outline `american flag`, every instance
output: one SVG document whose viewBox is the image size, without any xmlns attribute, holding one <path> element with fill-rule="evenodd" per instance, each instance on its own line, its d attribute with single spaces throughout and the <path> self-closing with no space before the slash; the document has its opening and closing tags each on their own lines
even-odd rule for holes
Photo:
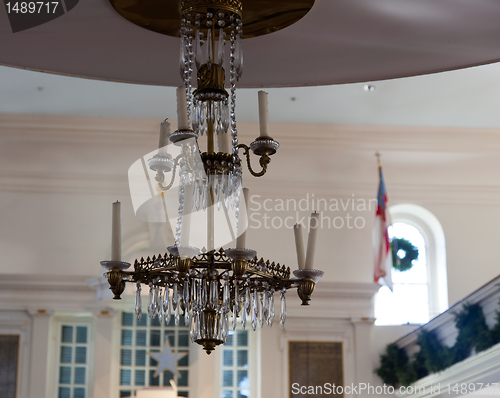
<svg viewBox="0 0 500 398">
<path fill-rule="evenodd" d="M 391 275 L 392 263 L 392 259 L 391 246 L 389 238 L 388 229 L 389 226 L 387 208 L 387 194 L 384 182 L 381 164 L 379 162 L 379 179 L 380 177 L 377 199 L 377 205 L 374 232 L 374 252 L 375 256 L 374 281 L 382 285 L 388 286 L 391 291 L 393 287 Z"/>
</svg>

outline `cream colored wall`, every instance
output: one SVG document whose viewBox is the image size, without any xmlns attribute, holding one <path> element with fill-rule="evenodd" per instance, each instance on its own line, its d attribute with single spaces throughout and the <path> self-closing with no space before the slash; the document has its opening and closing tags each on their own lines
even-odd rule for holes
<svg viewBox="0 0 500 398">
<path fill-rule="evenodd" d="M 304 200 L 307 196 L 341 201 L 364 200 L 366 208 L 375 197 L 378 181 L 374 151 L 381 151 L 390 204 L 416 203 L 430 210 L 441 222 L 446 238 L 449 302 L 453 303 L 497 275 L 496 240 L 500 233 L 500 174 L 494 169 L 500 159 L 500 132 L 492 130 L 477 131 L 427 128 L 301 125 L 270 125 L 270 133 L 282 145 L 269 166 L 269 172 L 263 178 L 253 178 L 245 173 L 245 183 L 256 197 L 251 205 L 256 219 L 263 221 L 264 215 L 284 221 L 288 217 L 297 217 L 296 212 L 276 209 L 280 199 Z M 122 201 L 122 232 L 125 251 L 149 233 L 147 226 L 134 217 L 127 186 L 127 169 L 135 160 L 154 149 L 157 143 L 158 121 L 25 115 L 0 115 L 0 250 L 0 274 L 53 275 L 94 277 L 103 274 L 98 262 L 110 257 L 111 203 L 117 199 Z M 315 266 L 325 271 L 323 283 L 372 283 L 372 226 L 375 209 L 353 210 L 350 201 L 346 210 L 331 210 L 324 213 L 331 218 L 361 217 L 366 223 L 363 228 L 323 229 L 319 232 Z M 260 373 L 263 396 L 286 397 L 285 360 L 282 344 L 284 333 L 276 327 L 262 332 Z M 247 246 L 256 248 L 259 255 L 295 268 L 296 260 L 291 219 L 288 227 L 256 229 L 251 221 Z M 409 328 L 405 327 L 375 327 L 372 336 L 370 365 L 376 364 L 382 348 Z M 315 320 L 302 319 L 309 331 L 323 326 L 325 339 L 331 324 L 322 324 L 322 316 L 330 310 L 319 303 L 336 302 L 337 298 L 329 296 L 322 301 L 318 295 L 309 310 L 316 314 Z M 204 369 L 215 369 L 215 358 L 201 358 L 192 376 L 202 385 L 212 386 L 214 382 Z M 353 315 L 336 313 L 332 317 L 345 333 L 353 333 L 358 324 Z M 257 125 L 241 124 L 241 141 L 248 144 L 257 134 Z M 300 327 L 300 320 L 307 312 L 296 312 L 300 331 L 289 336 L 309 336 Z M 314 206 L 298 211 L 298 218 L 307 217 Z M 267 198 L 272 210 L 256 210 Z M 209 398 L 212 389 L 208 389 L 197 396 Z M 288 300 L 298 300 L 292 291 Z M 303 311 L 291 306 L 288 312 Z M 256 169 L 259 163 L 253 158 Z"/>
</svg>

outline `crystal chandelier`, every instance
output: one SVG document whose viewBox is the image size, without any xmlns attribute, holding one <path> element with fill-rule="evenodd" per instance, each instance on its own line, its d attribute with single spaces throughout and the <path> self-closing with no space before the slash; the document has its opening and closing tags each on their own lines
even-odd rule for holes
<svg viewBox="0 0 500 398">
<path fill-rule="evenodd" d="M 238 150 L 242 149 L 250 174 L 259 177 L 265 174 L 272 155 L 277 151 L 279 145 L 267 133 L 267 94 L 259 91 L 260 136 L 248 146 L 238 143 L 236 120 L 236 84 L 243 72 L 242 38 L 243 34 L 242 3 L 238 0 L 183 0 L 180 4 L 181 26 L 180 72 L 184 85 L 177 90 L 178 129 L 171 134 L 168 121 L 161 124 L 159 150 L 148 162 L 149 169 L 154 172 L 158 191 L 163 199 L 171 193 L 177 200 L 174 242 L 166 254 L 136 260 L 132 271 L 127 271 L 131 264 L 121 261 L 119 202 L 113 204 L 112 260 L 101 262 L 115 299 L 119 299 L 125 288 L 125 283 L 133 283 L 137 286 L 135 309 L 138 319 L 142 316 L 142 284 L 149 287 L 148 316 L 169 323 L 172 312 L 177 326 L 183 317 L 185 325 L 189 325 L 191 340 L 200 345 L 210 354 L 215 347 L 226 342 L 230 329 L 234 330 L 239 322 L 244 330 L 249 324 L 253 330 L 262 325 L 272 326 L 275 318 L 275 296 L 279 297 L 279 324 L 283 328 L 286 317 L 285 292 L 296 287 L 303 306 L 309 304 L 315 285 L 324 272 L 312 269 L 317 216 L 312 217 L 306 258 L 304 254 L 300 227 L 295 229 L 299 269 L 290 274 L 290 268 L 257 257 L 257 251 L 245 248 L 246 207 L 248 203 L 248 190 L 242 188 L 242 168 Z M 250 152 L 259 156 L 260 172 L 251 167 Z M 224 250 L 221 246 L 232 241 L 236 238 L 236 248 Z M 229 93 L 225 90 L 226 67 L 229 71 Z M 229 235 L 218 227 L 225 221 L 229 226 Z M 195 69 L 197 78 L 197 87 L 193 91 L 192 78 Z M 206 151 L 200 152 L 202 136 L 206 139 Z M 201 214 L 205 220 L 202 224 L 195 216 Z M 192 238 L 202 232 L 201 240 Z M 218 240 L 219 234 L 227 237 Z"/>
</svg>

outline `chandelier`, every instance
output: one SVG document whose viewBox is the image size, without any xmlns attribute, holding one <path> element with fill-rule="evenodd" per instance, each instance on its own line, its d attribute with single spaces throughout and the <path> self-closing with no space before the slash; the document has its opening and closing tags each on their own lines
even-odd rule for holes
<svg viewBox="0 0 500 398">
<path fill-rule="evenodd" d="M 169 323 L 172 315 L 177 326 L 182 318 L 189 327 L 191 341 L 201 345 L 209 355 L 215 347 L 227 341 L 230 329 L 234 330 L 239 322 L 244 330 L 249 324 L 253 330 L 264 325 L 272 326 L 275 318 L 275 295 L 279 301 L 279 324 L 283 328 L 287 314 L 285 294 L 288 289 L 296 288 L 303 305 L 308 305 L 315 285 L 324 272 L 312 269 L 318 214 L 312 214 L 306 257 L 303 248 L 301 226 L 295 226 L 295 234 L 299 267 L 291 276 L 290 268 L 257 257 L 257 251 L 245 248 L 247 219 L 248 190 L 242 187 L 242 168 L 238 150 L 243 150 L 248 169 L 253 176 L 259 177 L 265 175 L 271 157 L 278 149 L 279 143 L 269 136 L 267 129 L 267 93 L 259 91 L 260 136 L 248 146 L 238 142 L 236 122 L 236 84 L 243 72 L 242 40 L 243 36 L 242 2 L 238 0 L 182 0 L 180 4 L 180 73 L 184 85 L 177 90 L 177 107 L 178 129 L 171 133 L 169 121 L 165 120 L 161 125 L 159 150 L 148 162 L 149 169 L 154 172 L 159 195 L 164 201 L 169 194 L 176 199 L 174 245 L 168 248 L 168 253 L 136 260 L 132 271 L 128 271 L 131 264 L 121 261 L 120 224 L 120 202 L 113 203 L 112 260 L 101 262 L 115 299 L 120 299 L 127 282 L 137 285 L 135 311 L 138 318 L 142 316 L 142 285 L 149 287 L 148 316 Z M 259 157 L 260 171 L 252 169 L 250 152 Z M 236 249 L 224 249 L 220 246 L 230 243 L 236 237 Z M 229 92 L 225 89 L 226 68 L 229 72 Z M 200 151 L 202 136 L 205 140 L 206 151 Z M 192 81 L 195 69 L 197 78 L 195 90 Z M 204 232 L 199 240 L 192 237 L 199 234 Z M 205 221 L 199 222 L 199 215 L 203 216 Z M 219 228 L 225 222 L 229 228 Z"/>
</svg>

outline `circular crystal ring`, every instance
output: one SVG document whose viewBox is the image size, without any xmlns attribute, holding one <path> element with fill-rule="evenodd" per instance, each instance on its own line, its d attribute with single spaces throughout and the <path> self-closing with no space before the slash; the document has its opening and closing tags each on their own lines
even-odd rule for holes
<svg viewBox="0 0 500 398">
<path fill-rule="evenodd" d="M 188 129 L 189 130 L 177 130 L 173 132 L 169 135 L 169 140 L 173 143 L 175 144 L 184 140 L 192 138 L 198 139 L 198 134 L 192 130 Z"/>
<path fill-rule="evenodd" d="M 275 154 L 279 147 L 279 143 L 270 137 L 260 137 L 250 144 L 250 148 L 255 155 L 260 156 L 267 155 L 271 155 Z"/>
<path fill-rule="evenodd" d="M 162 172 L 169 172 L 173 169 L 174 163 L 172 158 L 171 155 L 167 154 L 167 155 L 156 154 L 154 157 L 148 160 L 148 165 L 151 170 Z"/>
<path fill-rule="evenodd" d="M 129 268 L 131 264 L 126 262 L 120 261 L 101 261 L 100 263 L 102 267 L 110 271 L 112 270 L 116 270 L 123 271 Z"/>
<path fill-rule="evenodd" d="M 293 273 L 296 278 L 300 279 L 304 279 L 309 278 L 307 279 L 312 279 L 314 283 L 317 283 L 319 280 L 324 274 L 324 272 L 320 270 L 316 270 L 312 269 L 311 270 L 307 269 L 302 269 L 304 270 L 294 270 Z"/>
<path fill-rule="evenodd" d="M 179 256 L 185 258 L 192 258 L 200 253 L 200 249 L 196 248 L 197 247 L 185 246 L 169 246 L 167 249 L 172 256 L 177 257 Z"/>
<path fill-rule="evenodd" d="M 254 250 L 248 249 L 236 248 L 234 249 L 226 249 L 225 252 L 226 256 L 233 260 L 244 260 L 249 261 L 256 257 L 258 253 Z"/>
</svg>

